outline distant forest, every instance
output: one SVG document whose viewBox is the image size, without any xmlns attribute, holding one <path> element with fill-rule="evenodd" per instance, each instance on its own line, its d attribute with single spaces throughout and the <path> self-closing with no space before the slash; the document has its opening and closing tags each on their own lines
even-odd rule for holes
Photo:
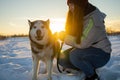
<svg viewBox="0 0 120 80">
<path fill-rule="evenodd" d="M 28 37 L 28 35 L 22 34 L 15 35 L 17 34 L 13 35 L 4 35 L 0 34 L 0 40 L 3 40 L 7 38 L 14 37 Z"/>
<path fill-rule="evenodd" d="M 14 37 L 28 37 L 28 34 L 21 34 L 9 35 L 4 35 L 0 34 L 0 40 L 3 40 L 7 38 Z M 113 36 L 120 35 L 120 32 L 118 32 L 111 30 L 107 29 L 107 35 L 109 36 Z"/>
</svg>

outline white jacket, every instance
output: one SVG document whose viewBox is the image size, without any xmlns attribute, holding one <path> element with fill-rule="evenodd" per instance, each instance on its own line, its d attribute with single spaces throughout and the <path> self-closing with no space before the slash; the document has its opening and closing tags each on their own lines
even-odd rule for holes
<svg viewBox="0 0 120 80">
<path fill-rule="evenodd" d="M 86 48 L 87 48 L 91 46 L 102 49 L 103 50 L 108 53 L 111 53 L 112 49 L 111 51 L 111 44 L 107 36 L 104 23 L 104 19 L 106 15 L 105 14 L 101 12 L 96 8 L 96 10 L 95 10 L 84 17 L 84 25 L 83 34 L 81 40 L 81 44 L 76 44 L 75 39 L 76 38 L 70 35 L 67 35 L 65 39 L 65 43 L 72 46 L 78 48 L 83 48 L 81 49 Z"/>
</svg>

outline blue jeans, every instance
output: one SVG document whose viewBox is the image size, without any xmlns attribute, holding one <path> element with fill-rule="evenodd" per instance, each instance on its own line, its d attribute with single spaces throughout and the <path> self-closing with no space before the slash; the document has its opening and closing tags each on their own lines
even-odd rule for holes
<svg viewBox="0 0 120 80">
<path fill-rule="evenodd" d="M 110 58 L 110 54 L 105 52 L 102 50 L 98 48 L 90 47 L 89 48 L 83 49 L 75 48 L 71 48 L 67 50 L 66 50 L 62 53 L 61 54 L 59 62 L 60 65 L 66 68 L 70 68 L 83 71 L 86 75 L 87 76 L 91 76 L 95 73 L 95 69 L 103 66 L 108 62 Z"/>
</svg>

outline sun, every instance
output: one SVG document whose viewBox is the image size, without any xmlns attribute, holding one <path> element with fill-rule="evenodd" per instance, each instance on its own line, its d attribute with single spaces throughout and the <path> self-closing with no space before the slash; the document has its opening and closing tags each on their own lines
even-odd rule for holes
<svg viewBox="0 0 120 80">
<path fill-rule="evenodd" d="M 50 28 L 52 31 L 52 33 L 63 31 L 65 30 L 65 19 L 63 18 L 58 18 L 60 19 L 57 18 L 55 19 L 50 19 Z"/>
</svg>

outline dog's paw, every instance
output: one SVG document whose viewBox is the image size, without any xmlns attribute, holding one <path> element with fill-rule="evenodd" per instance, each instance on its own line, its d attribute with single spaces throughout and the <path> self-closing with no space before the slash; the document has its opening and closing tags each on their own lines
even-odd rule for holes
<svg viewBox="0 0 120 80">
<path fill-rule="evenodd" d="M 48 79 L 46 80 L 52 80 L 52 77 L 48 77 Z"/>
<path fill-rule="evenodd" d="M 37 79 L 33 78 L 35 79 L 31 79 L 34 80 L 39 80 Z"/>
<path fill-rule="evenodd" d="M 33 77 L 32 80 L 39 80 L 35 77 Z"/>
</svg>

